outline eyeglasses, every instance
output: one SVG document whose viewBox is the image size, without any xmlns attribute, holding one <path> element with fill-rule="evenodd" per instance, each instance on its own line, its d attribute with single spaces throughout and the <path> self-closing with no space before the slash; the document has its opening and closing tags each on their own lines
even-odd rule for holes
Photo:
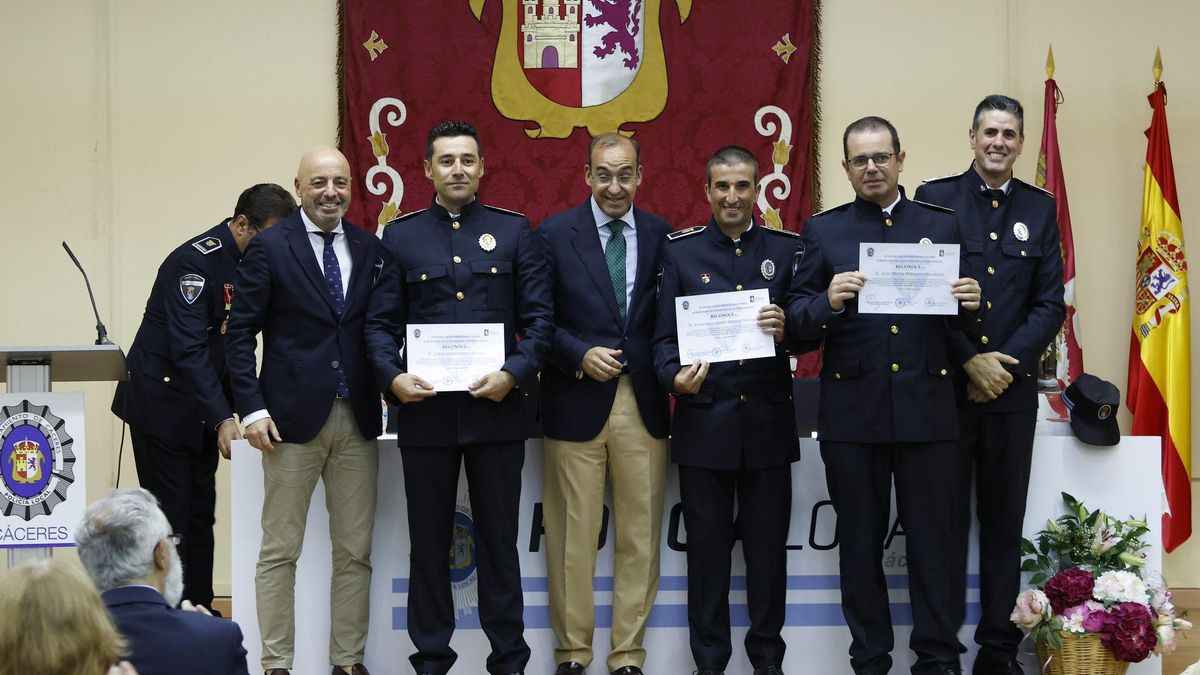
<svg viewBox="0 0 1200 675">
<path fill-rule="evenodd" d="M 877 167 L 882 168 L 887 167 L 896 153 L 877 153 L 869 156 L 857 156 L 848 160 L 849 165 L 857 170 L 863 170 L 868 166 L 868 162 L 873 162 Z"/>
<path fill-rule="evenodd" d="M 165 537 L 169 541 L 175 546 L 179 546 L 182 540 L 182 535 L 173 533 L 170 534 Z"/>
<path fill-rule="evenodd" d="M 622 187 L 629 187 L 635 184 L 637 178 L 633 175 L 628 175 L 614 176 L 598 174 L 593 174 L 592 179 L 598 186 L 609 186 L 614 180 Z"/>
</svg>

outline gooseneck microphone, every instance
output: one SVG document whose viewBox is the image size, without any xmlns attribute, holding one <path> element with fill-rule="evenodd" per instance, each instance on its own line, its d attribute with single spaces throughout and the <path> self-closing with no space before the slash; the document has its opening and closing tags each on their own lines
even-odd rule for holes
<svg viewBox="0 0 1200 675">
<path fill-rule="evenodd" d="M 96 345 L 112 344 L 107 335 L 107 331 L 99 316 L 89 278 L 81 264 L 65 241 L 63 241 L 62 245 L 72 261 L 79 270 L 84 278 L 90 300 L 96 320 L 97 338 L 95 342 Z"/>
</svg>

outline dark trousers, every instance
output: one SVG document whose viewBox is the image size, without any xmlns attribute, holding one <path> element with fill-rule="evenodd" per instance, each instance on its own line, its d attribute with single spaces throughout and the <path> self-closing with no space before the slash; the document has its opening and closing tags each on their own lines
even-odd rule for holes
<svg viewBox="0 0 1200 675">
<path fill-rule="evenodd" d="M 955 480 L 958 501 L 954 508 L 956 535 L 960 545 L 955 571 L 956 596 L 964 601 L 960 614 L 960 624 L 965 612 L 967 543 L 971 521 L 970 498 L 973 470 L 975 475 L 976 514 L 979 521 L 980 601 L 982 613 L 974 638 L 986 656 L 1014 657 L 1024 634 L 1009 620 L 1014 601 L 1021 588 L 1021 563 L 1020 542 L 1027 498 L 1037 410 L 993 413 L 981 412 L 976 405 L 959 409 L 960 432 L 959 473 Z"/>
<path fill-rule="evenodd" d="M 724 670 L 732 655 L 729 604 L 731 554 L 736 538 L 743 541 L 750 625 L 745 638 L 746 653 L 755 668 L 782 664 L 785 648 L 781 634 L 786 612 L 786 546 L 791 510 L 791 465 L 756 470 L 726 471 L 680 465 L 679 470 L 681 499 L 687 536 L 688 613 L 691 650 L 697 667 Z"/>
<path fill-rule="evenodd" d="M 448 553 L 454 540 L 455 514 L 460 466 L 465 461 L 472 518 L 474 551 L 463 551 L 475 563 L 478 576 L 478 608 L 481 625 L 493 648 L 485 666 L 490 674 L 522 673 L 531 653 L 523 637 L 523 599 L 517 547 L 518 522 L 524 443 L 520 441 L 452 447 L 401 448 L 411 548 L 410 577 L 407 611 L 409 635 L 418 651 L 409 658 L 416 672 L 445 675 L 458 657 L 449 645 L 455 624 Z"/>
<path fill-rule="evenodd" d="M 206 426 L 200 448 L 184 448 L 158 437 L 130 427 L 130 435 L 140 485 L 157 498 L 174 532 L 182 537 L 178 550 L 184 571 L 183 599 L 209 608 L 213 598 L 212 577 L 213 571 L 215 506 L 216 500 L 215 475 L 219 460 L 215 430 Z"/>
<path fill-rule="evenodd" d="M 953 508 L 958 504 L 953 484 L 958 472 L 958 441 L 919 443 L 867 444 L 821 441 L 821 449 L 831 499 L 837 514 L 842 607 L 853 640 L 850 648 L 851 664 L 856 673 L 885 674 L 891 667 L 894 642 L 888 594 L 882 562 L 885 540 L 890 530 L 890 498 L 894 479 L 898 512 L 905 536 L 908 579 L 913 621 L 910 647 L 918 657 L 911 672 L 923 674 L 944 663 L 957 664 L 963 647 L 956 637 L 961 600 L 950 582 L 961 547 L 954 525 Z"/>
</svg>

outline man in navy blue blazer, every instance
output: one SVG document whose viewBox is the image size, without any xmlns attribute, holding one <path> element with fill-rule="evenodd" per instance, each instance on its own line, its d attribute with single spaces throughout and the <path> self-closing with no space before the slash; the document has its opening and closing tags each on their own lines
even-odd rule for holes
<svg viewBox="0 0 1200 675">
<path fill-rule="evenodd" d="M 611 645 L 606 670 L 621 675 L 639 675 L 646 656 L 641 643 L 657 589 L 669 427 L 666 395 L 657 382 L 651 352 L 655 314 L 655 281 L 660 249 L 671 227 L 663 218 L 635 207 L 632 201 L 643 177 L 638 142 L 611 132 L 593 137 L 583 177 L 593 193 L 585 203 L 549 218 L 534 232 L 549 265 L 556 329 L 543 373 L 541 407 L 544 433 L 543 502 L 551 622 L 556 638 L 556 675 L 581 675 L 591 662 L 594 624 L 593 582 L 606 476 L 611 476 L 616 537 L 615 543 Z"/>
<path fill-rule="evenodd" d="M 236 623 L 210 616 L 204 608 L 184 603 L 185 609 L 175 609 L 183 593 L 183 573 L 178 549 L 178 535 L 171 534 L 168 521 L 153 495 L 143 488 L 115 490 L 89 506 L 76 533 L 76 545 L 81 562 L 98 589 L 119 631 L 129 641 L 127 657 L 140 675 L 248 675 L 242 632 Z"/>
<path fill-rule="evenodd" d="M 332 543 L 330 658 L 334 673 L 366 674 L 363 661 L 369 614 L 370 558 L 376 498 L 377 442 L 381 429 L 381 403 L 366 354 L 363 327 L 371 289 L 387 258 L 374 236 L 343 220 L 352 195 L 348 160 L 334 148 L 318 147 L 303 155 L 295 184 L 302 208 L 253 240 L 239 267 L 227 341 L 227 359 L 236 403 L 250 444 L 261 451 L 264 474 L 263 535 L 256 576 L 256 597 L 262 644 L 262 666 L 272 675 L 288 673 L 294 658 L 294 594 L 296 562 L 300 554 L 310 497 L 318 478 L 324 482 Z M 263 338 L 262 372 L 256 376 L 256 335 Z"/>
</svg>

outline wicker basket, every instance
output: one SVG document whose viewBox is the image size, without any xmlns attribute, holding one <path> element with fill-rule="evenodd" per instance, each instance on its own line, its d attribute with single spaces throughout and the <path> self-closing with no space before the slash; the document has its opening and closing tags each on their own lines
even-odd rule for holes
<svg viewBox="0 0 1200 675">
<path fill-rule="evenodd" d="M 1059 651 L 1042 642 L 1037 643 L 1035 649 L 1041 671 L 1045 675 L 1126 675 L 1130 663 L 1116 660 L 1101 642 L 1098 634 L 1081 634 L 1058 631 L 1062 646 Z"/>
</svg>

